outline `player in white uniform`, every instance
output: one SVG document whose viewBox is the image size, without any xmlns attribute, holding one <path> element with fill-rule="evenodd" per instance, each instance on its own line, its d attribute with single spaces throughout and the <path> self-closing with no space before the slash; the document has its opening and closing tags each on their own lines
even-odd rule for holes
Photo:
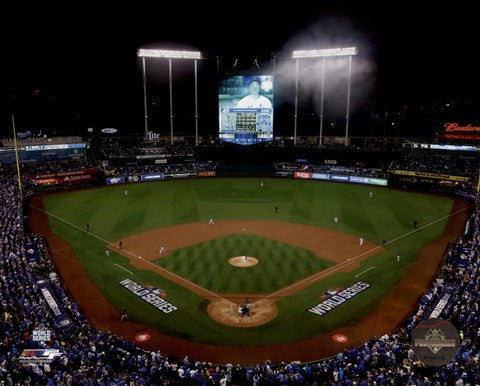
<svg viewBox="0 0 480 386">
<path fill-rule="evenodd" d="M 236 108 L 272 108 L 272 104 L 270 100 L 264 96 L 260 95 L 260 83 L 258 79 L 254 78 L 254 79 L 250 81 L 249 86 L 250 94 L 238 101 Z"/>
</svg>

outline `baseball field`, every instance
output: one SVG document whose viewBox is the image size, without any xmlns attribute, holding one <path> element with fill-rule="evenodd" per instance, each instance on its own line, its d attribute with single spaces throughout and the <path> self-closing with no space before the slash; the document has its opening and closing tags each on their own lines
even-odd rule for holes
<svg viewBox="0 0 480 386">
<path fill-rule="evenodd" d="M 404 289 L 391 306 L 392 310 L 409 310 L 430 280 L 441 259 L 448 238 L 460 233 L 467 212 L 465 203 L 444 197 L 377 187 L 287 179 L 210 178 L 115 186 L 53 194 L 32 202 L 32 213 L 46 214 L 51 233 L 47 232 L 49 245 L 66 287 L 93 323 L 129 337 L 135 332 L 148 331 L 153 337 L 150 343 L 182 351 L 195 349 L 180 342 L 207 347 L 213 352 L 215 347 L 239 347 L 260 351 L 262 347 L 297 345 L 337 332 L 345 333 L 355 343 L 354 328 L 363 322 L 362 339 L 394 326 L 378 316 L 379 306 L 400 287 L 408 274 L 410 287 L 423 286 L 417 292 Z M 238 311 L 248 298 L 251 305 L 250 315 L 241 316 Z M 118 324 L 119 310 L 124 307 L 130 321 Z M 167 345 L 167 336 L 177 340 L 177 344 Z M 269 358 L 283 350 L 269 350 Z M 217 357 L 205 354 L 205 358 L 220 361 Z M 309 357 L 293 352 L 300 360 Z M 163 245 L 166 253 L 158 253 Z M 337 350 L 345 346 L 333 346 Z"/>
</svg>

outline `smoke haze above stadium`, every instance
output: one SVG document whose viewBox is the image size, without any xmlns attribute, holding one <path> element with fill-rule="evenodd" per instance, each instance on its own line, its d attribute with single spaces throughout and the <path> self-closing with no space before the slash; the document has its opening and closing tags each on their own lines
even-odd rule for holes
<svg viewBox="0 0 480 386">
<path fill-rule="evenodd" d="M 3 59 L 0 65 L 0 95 L 3 101 L 2 118 L 11 110 L 12 100 L 17 105 L 35 93 L 48 96 L 52 103 L 63 104 L 59 108 L 67 120 L 78 114 L 83 124 L 109 125 L 98 117 L 118 113 L 123 121 L 133 125 L 141 125 L 141 73 L 136 53 L 137 48 L 152 46 L 194 49 L 224 58 L 222 64 L 227 69 L 237 57 L 241 66 L 248 67 L 256 57 L 264 70 L 269 65 L 272 53 L 279 55 L 291 54 L 291 50 L 329 44 L 359 47 L 359 54 L 354 60 L 354 71 L 362 76 L 354 79 L 366 98 L 387 103 L 407 103 L 412 100 L 427 100 L 437 97 L 476 97 L 479 79 L 471 53 L 476 43 L 476 14 L 473 9 L 473 2 L 461 1 L 446 6 L 435 3 L 435 9 L 422 9 L 414 2 L 349 1 L 297 2 L 282 7 L 272 2 L 255 5 L 243 3 L 175 4 L 141 2 L 66 2 L 50 1 L 3 5 L 2 13 L 9 20 L 1 26 L 0 45 Z M 301 63 L 304 71 L 318 73 L 311 63 Z M 151 78 L 165 74 L 161 66 L 149 74 Z M 316 87 L 318 80 L 301 87 Z M 284 73 L 290 74 L 291 61 Z M 315 102 L 316 94 L 310 93 Z"/>
</svg>

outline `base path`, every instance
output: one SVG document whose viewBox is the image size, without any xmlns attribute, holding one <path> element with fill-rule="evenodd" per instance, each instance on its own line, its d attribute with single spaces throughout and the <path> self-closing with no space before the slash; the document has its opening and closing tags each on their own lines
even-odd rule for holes
<svg viewBox="0 0 480 386">
<path fill-rule="evenodd" d="M 137 345 L 150 350 L 159 350 L 165 355 L 172 354 L 182 358 L 187 354 L 190 358 L 217 363 L 234 363 L 244 364 L 259 363 L 269 359 L 273 361 L 310 361 L 333 355 L 347 348 L 360 345 L 372 337 L 391 332 L 407 317 L 430 284 L 441 263 L 446 247 L 450 241 L 462 233 L 468 214 L 468 210 L 458 211 L 468 207 L 469 203 L 456 198 L 452 210 L 455 215 L 450 217 L 441 237 L 424 246 L 416 260 L 399 283 L 368 316 L 356 323 L 307 340 L 290 344 L 280 344 L 265 346 L 229 346 L 198 343 L 166 335 L 148 326 L 130 322 L 120 323 L 120 312 L 111 305 L 96 287 L 76 257 L 69 243 L 52 233 L 45 212 L 31 208 L 26 211 L 29 231 L 42 234 L 46 237 L 54 263 L 58 270 L 64 287 L 95 327 L 124 337 L 133 342 L 136 334 L 140 332 L 150 333 L 152 339 Z M 142 257 L 158 258 L 158 247 L 163 244 L 170 250 L 176 248 L 166 243 L 169 238 L 165 236 L 154 249 L 149 249 Z M 334 334 L 344 334 L 349 338 L 348 343 L 338 343 L 331 340 Z M 205 232 L 211 233 L 210 239 L 220 237 L 215 234 L 217 225 L 204 224 L 206 228 Z M 35 196 L 30 198 L 32 206 L 43 209 L 42 197 Z M 292 242 L 283 238 L 281 241 L 297 245 L 295 239 L 309 237 L 300 233 L 292 237 Z M 352 243 L 362 250 L 375 247 L 371 245 L 358 246 L 358 239 L 352 237 Z M 337 253 L 343 260 L 353 255 L 351 249 L 347 254 Z M 238 296 L 238 304 L 245 300 L 245 294 Z M 132 247 L 124 241 L 126 250 Z M 321 257 L 332 259 L 322 252 Z M 228 302 L 234 302 L 234 298 L 228 298 Z M 278 223 L 279 228 L 287 224 Z M 252 301 L 260 301 L 251 296 Z M 236 229 L 233 233 L 243 232 Z M 265 237 L 274 238 L 266 234 Z"/>
<path fill-rule="evenodd" d="M 114 241 L 109 247 L 130 260 L 130 264 L 140 269 L 150 270 L 202 296 L 210 301 L 207 311 L 210 317 L 220 323 L 237 327 L 255 327 L 269 322 L 277 316 L 277 308 L 274 302 L 282 297 L 290 295 L 335 273 L 352 271 L 359 266 L 360 261 L 380 252 L 384 249 L 366 240 L 361 246 L 357 237 L 329 229 L 300 224 L 276 222 L 239 220 L 217 221 L 214 225 L 207 223 L 190 223 L 158 228 L 131 235 L 121 240 Z M 261 237 L 275 240 L 310 250 L 318 256 L 337 264 L 329 268 L 309 276 L 264 297 L 252 301 L 252 314 L 247 317 L 238 317 L 238 306 L 227 298 L 214 293 L 153 263 L 157 259 L 167 256 L 174 250 L 196 244 L 204 241 L 239 233 L 244 234 L 254 234 Z M 251 257 L 237 256 L 229 259 L 228 263 L 246 268 L 258 264 L 258 259 Z M 169 252 L 164 254 L 157 253 L 159 242 L 167 247 Z M 122 241 L 122 250 L 118 247 Z"/>
<path fill-rule="evenodd" d="M 143 260 L 152 261 L 169 255 L 175 250 L 206 241 L 235 234 L 254 234 L 260 237 L 275 240 L 313 251 L 317 256 L 335 263 L 343 262 L 348 259 L 360 255 L 368 257 L 364 252 L 372 250 L 370 255 L 380 253 L 380 247 L 373 251 L 377 246 L 367 240 L 361 247 L 357 237 L 329 229 L 306 225 L 281 222 L 263 221 L 218 220 L 214 226 L 207 223 L 190 223 L 158 228 L 131 235 L 121 240 L 117 240 L 109 245 L 112 249 L 130 259 L 132 265 L 140 264 L 144 270 L 145 266 L 136 258 L 141 255 Z M 166 247 L 167 253 L 158 254 L 161 245 Z M 117 248 L 122 240 L 122 249 Z M 353 270 L 357 267 L 346 269 Z"/>
</svg>

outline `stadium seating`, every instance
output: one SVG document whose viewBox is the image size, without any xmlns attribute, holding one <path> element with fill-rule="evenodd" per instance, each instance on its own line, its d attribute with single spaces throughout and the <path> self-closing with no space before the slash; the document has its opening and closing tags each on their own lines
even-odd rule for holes
<svg viewBox="0 0 480 386">
<path fill-rule="evenodd" d="M 93 328 L 74 302 L 67 296 L 56 274 L 43 239 L 41 235 L 27 234 L 24 230 L 22 207 L 14 169 L 0 166 L 0 380 L 6 384 L 74 385 L 201 384 L 252 384 L 256 385 L 289 384 L 369 385 L 373 384 L 420 385 L 454 385 L 480 384 L 480 256 L 479 252 L 480 234 L 480 217 L 479 202 L 475 202 L 475 210 L 470 220 L 470 232 L 451 242 L 446 259 L 430 289 L 422 297 L 416 310 L 396 332 L 379 337 L 373 337 L 362 345 L 339 353 L 335 356 L 312 363 L 272 363 L 268 361 L 250 366 L 231 365 L 226 357 L 223 365 L 214 365 L 193 359 L 168 356 L 160 351 L 148 352 L 121 338 Z M 452 362 L 443 367 L 426 367 L 416 358 L 410 345 L 412 331 L 422 320 L 432 315 L 444 318 L 453 323 L 462 337 L 460 349 Z M 23 363 L 18 359 L 24 349 L 59 349 L 60 355 L 49 364 L 33 365 Z M 50 340 L 44 343 L 32 340 L 32 331 L 43 323 L 52 331 Z M 56 304 L 61 315 L 54 314 L 45 296 L 46 291 Z M 421 164 L 411 157 L 404 160 L 413 168 Z M 468 173 L 474 173 L 479 164 L 469 164 Z M 422 164 L 427 163 L 421 154 Z"/>
</svg>

